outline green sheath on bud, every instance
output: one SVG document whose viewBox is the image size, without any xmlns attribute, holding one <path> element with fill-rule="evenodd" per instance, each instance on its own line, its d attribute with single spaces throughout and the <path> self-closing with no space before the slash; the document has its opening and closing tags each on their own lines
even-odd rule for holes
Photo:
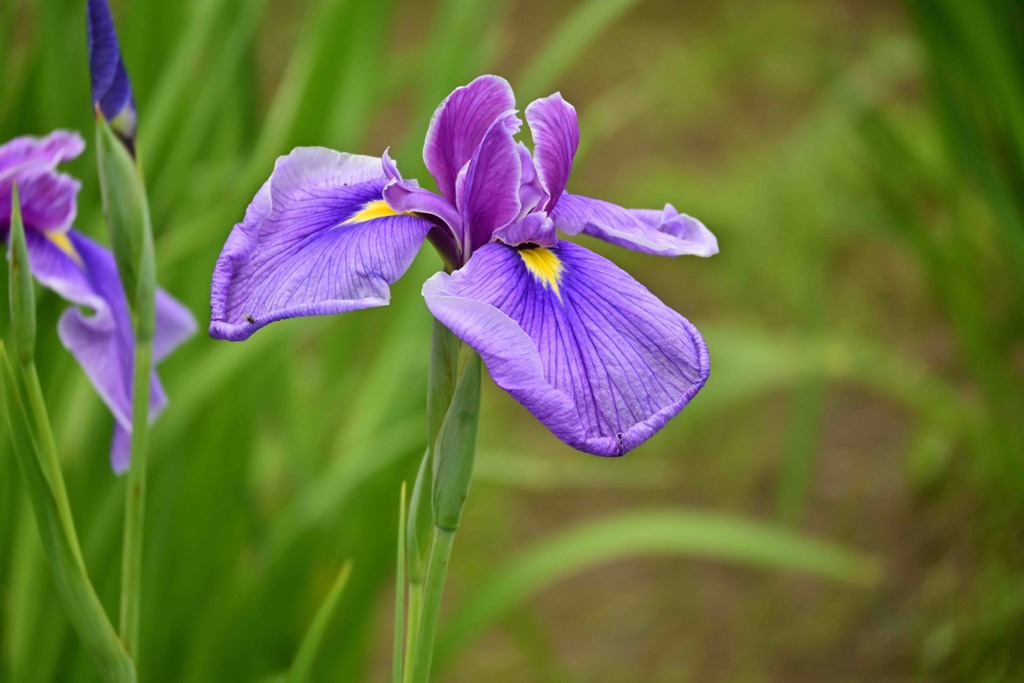
<svg viewBox="0 0 1024 683">
<path fill-rule="evenodd" d="M 12 188 L 12 204 L 9 243 L 9 287 L 10 305 L 16 355 L 22 364 L 29 364 L 33 363 L 36 332 L 36 319 L 35 292 L 29 265 L 26 241 L 17 185 Z"/>
<path fill-rule="evenodd" d="M 442 531 L 453 531 L 458 528 L 464 504 L 467 499 L 473 471 L 479 411 L 480 394 L 481 361 L 477 353 L 467 350 L 469 356 L 459 378 L 449 409 L 441 426 L 435 446 L 433 500 L 435 526 Z"/>
<path fill-rule="evenodd" d="M 97 157 L 104 212 L 119 273 L 125 288 L 129 306 L 134 315 L 137 340 L 144 341 L 151 339 L 153 335 L 155 312 L 156 269 L 148 202 L 140 170 L 134 157 L 106 121 L 101 118 L 97 120 Z"/>
</svg>

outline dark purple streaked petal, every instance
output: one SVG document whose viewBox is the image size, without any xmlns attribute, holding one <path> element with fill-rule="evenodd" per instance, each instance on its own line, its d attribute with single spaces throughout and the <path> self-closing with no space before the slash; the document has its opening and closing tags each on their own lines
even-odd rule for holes
<svg viewBox="0 0 1024 683">
<path fill-rule="evenodd" d="M 211 291 L 211 336 L 239 342 L 270 322 L 293 317 L 332 314 L 388 304 L 390 296 L 389 286 L 407 270 L 433 224 L 419 216 L 397 215 L 383 199 L 382 191 L 387 182 L 379 158 L 346 154 L 323 148 L 299 148 L 278 160 L 272 175 L 249 206 L 244 221 L 234 227 L 215 266 Z"/>
<path fill-rule="evenodd" d="M 552 221 L 544 212 L 534 212 L 519 220 L 494 232 L 494 238 L 509 246 L 516 246 L 530 244 L 545 247 L 552 247 L 558 244 L 556 230 Z"/>
<path fill-rule="evenodd" d="M 90 69 L 92 84 L 92 97 L 94 106 L 116 131 L 130 141 L 135 138 L 136 114 L 134 98 L 129 78 L 122 57 L 113 20 L 107 0 L 88 0 L 87 14 Z"/>
<path fill-rule="evenodd" d="M 496 230 L 516 220 L 520 212 L 520 192 L 521 170 L 519 154 L 514 136 L 519 130 L 521 123 L 513 112 L 507 112 L 494 120 L 470 161 L 460 173 L 456 182 L 456 203 L 461 216 L 463 228 L 463 243 L 468 245 L 468 254 L 489 241 Z"/>
<path fill-rule="evenodd" d="M 563 99 L 559 92 L 548 97 L 536 100 L 526 107 L 526 117 L 534 142 L 534 161 L 541 181 L 549 196 L 548 202 L 539 208 L 548 210 L 556 204 L 566 186 L 579 143 L 579 133 L 577 115 L 574 107 Z"/>
<path fill-rule="evenodd" d="M 62 342 L 79 363 L 114 416 L 117 425 L 115 432 L 129 433 L 131 425 L 131 403 L 134 338 L 124 293 L 111 252 L 73 230 L 67 234 L 32 231 L 26 234 L 31 271 L 39 281 L 71 303 L 86 309 L 70 308 L 61 315 L 58 332 Z M 163 291 L 157 293 L 156 330 L 154 341 L 154 360 L 161 360 L 195 331 L 195 320 L 183 306 Z M 154 419 L 167 404 L 167 397 L 154 370 L 151 382 L 150 419 Z M 126 451 L 118 446 L 120 440 L 116 435 L 111 456 L 115 471 L 123 471 L 127 466 Z"/>
<path fill-rule="evenodd" d="M 80 182 L 70 176 L 46 168 L 32 168 L 15 174 L 14 180 L 17 184 L 23 219 L 28 229 L 66 231 L 74 220 L 77 210 L 77 195 L 81 186 Z M 5 230 L 9 225 L 11 210 L 11 189 L 13 182 L 0 187 L 0 224 Z"/>
<path fill-rule="evenodd" d="M 646 210 L 631 210 L 605 201 L 564 193 L 551 212 L 556 227 L 567 234 L 572 235 L 583 233 L 626 248 L 651 254 L 668 256 L 693 255 L 707 257 L 718 253 L 717 239 L 700 221 L 677 211 L 668 203 L 662 211 Z"/>
<path fill-rule="evenodd" d="M 433 115 L 426 137 L 424 149 L 424 163 L 436 180 L 440 193 L 454 205 L 456 200 L 455 185 L 458 174 L 469 161 L 491 125 L 499 115 L 515 108 L 514 95 L 507 81 L 497 76 L 487 75 L 479 77 L 467 85 L 457 88 L 441 103 Z"/>
<path fill-rule="evenodd" d="M 61 163 L 75 158 L 81 154 L 85 146 L 84 141 L 78 133 L 65 130 L 57 130 L 44 137 L 22 136 L 9 141 L 0 146 L 0 188 L 8 186 L 14 173 L 31 168 L 41 168 L 52 169 Z"/>
<path fill-rule="evenodd" d="M 0 234 L 4 234 L 9 226 L 13 185 L 17 182 L 23 218 L 29 230 L 67 230 L 75 216 L 77 195 L 81 184 L 75 179 L 55 171 L 57 164 L 80 154 L 84 146 L 82 139 L 76 134 L 65 131 L 57 131 L 44 138 L 20 137 L 0 146 Z"/>
<path fill-rule="evenodd" d="M 562 242 L 552 250 L 520 250 L 495 242 L 478 249 L 464 268 L 452 274 L 439 273 L 429 279 L 422 289 L 431 312 L 460 338 L 480 353 L 496 383 L 518 400 L 563 441 L 580 450 L 604 456 L 621 455 L 648 439 L 691 400 L 708 378 L 709 364 L 706 345 L 695 327 L 608 260 L 576 245 Z"/>
</svg>

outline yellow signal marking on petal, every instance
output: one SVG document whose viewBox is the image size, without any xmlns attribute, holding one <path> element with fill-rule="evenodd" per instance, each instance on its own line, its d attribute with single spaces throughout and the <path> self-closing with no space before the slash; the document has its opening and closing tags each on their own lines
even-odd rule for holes
<svg viewBox="0 0 1024 683">
<path fill-rule="evenodd" d="M 413 215 L 410 213 L 399 213 L 395 211 L 383 200 L 375 200 L 366 203 L 363 208 L 348 219 L 342 223 L 342 225 L 359 223 L 382 218 L 404 215 Z"/>
<path fill-rule="evenodd" d="M 518 252 L 528 269 L 534 277 L 552 290 L 561 299 L 559 287 L 560 279 L 564 266 L 556 254 L 550 249 L 543 247 L 532 247 L 534 248 L 523 249 Z"/>
<path fill-rule="evenodd" d="M 46 232 L 45 235 L 50 242 L 71 258 L 79 265 L 84 265 L 81 257 L 68 237 L 66 233 L 60 232 Z"/>
</svg>

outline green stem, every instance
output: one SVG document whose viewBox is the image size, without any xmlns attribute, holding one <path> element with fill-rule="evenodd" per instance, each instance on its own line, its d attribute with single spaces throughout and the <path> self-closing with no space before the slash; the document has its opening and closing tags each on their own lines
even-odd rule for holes
<svg viewBox="0 0 1024 683">
<path fill-rule="evenodd" d="M 152 343 L 152 339 L 140 339 L 136 342 L 133 384 L 133 410 L 130 466 L 127 474 L 125 519 L 122 560 L 122 572 L 119 633 L 126 648 L 133 657 L 138 658 L 141 591 L 141 571 L 143 544 L 146 477 L 146 452 L 148 428 Z"/>
<path fill-rule="evenodd" d="M 435 639 L 445 583 L 456 532 L 456 529 L 444 529 L 437 527 L 429 557 L 419 630 L 414 656 L 412 683 L 428 683 Z"/>
<path fill-rule="evenodd" d="M 71 549 L 77 562 L 84 564 L 58 456 L 58 452 L 35 363 L 30 361 L 22 363 L 22 372 L 27 392 L 27 400 L 32 417 L 38 442 L 37 447 L 42 468 L 50 484 L 62 524 L 68 531 L 68 538 Z"/>
</svg>

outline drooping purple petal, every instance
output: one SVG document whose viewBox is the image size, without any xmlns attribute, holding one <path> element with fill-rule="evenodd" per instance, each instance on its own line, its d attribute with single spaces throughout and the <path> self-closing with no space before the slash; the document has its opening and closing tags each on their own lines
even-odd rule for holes
<svg viewBox="0 0 1024 683">
<path fill-rule="evenodd" d="M 0 145 L 0 188 L 8 187 L 14 173 L 32 168 L 43 168 L 52 169 L 61 163 L 75 158 L 81 154 L 84 149 L 84 141 L 78 133 L 65 130 L 57 130 L 44 137 L 22 136 Z"/>
<path fill-rule="evenodd" d="M 457 209 L 444 198 L 428 190 L 419 187 L 416 180 L 404 180 L 386 150 L 382 158 L 384 172 L 389 182 L 383 189 L 383 198 L 394 211 L 401 213 L 417 213 L 433 219 L 434 226 L 427 237 L 438 250 L 448 264 L 457 264 L 462 262 L 462 221 Z"/>
<path fill-rule="evenodd" d="M 520 192 L 521 170 L 519 154 L 514 136 L 519 130 L 521 123 L 513 112 L 507 112 L 494 120 L 466 167 L 460 172 L 456 182 L 456 203 L 463 223 L 463 243 L 468 245 L 468 254 L 488 242 L 496 230 L 514 221 L 520 214 Z"/>
<path fill-rule="evenodd" d="M 680 213 L 669 203 L 662 211 L 626 209 L 611 203 L 568 193 L 564 193 L 550 213 L 556 227 L 569 235 L 586 234 L 626 248 L 651 254 L 668 256 L 693 255 L 707 257 L 718 253 L 717 239 L 699 220 Z"/>
<path fill-rule="evenodd" d="M 323 148 L 299 148 L 278 160 L 272 175 L 253 200 L 242 223 L 235 226 L 216 264 L 211 290 L 211 336 L 239 342 L 270 322 L 293 317 L 332 314 L 388 304 L 390 296 L 389 286 L 407 270 L 433 224 L 421 217 L 396 214 L 383 199 L 382 191 L 387 182 L 379 158 L 346 154 Z"/>
<path fill-rule="evenodd" d="M 539 177 L 549 196 L 548 202 L 539 208 L 548 210 L 556 204 L 565 188 L 572 168 L 573 160 L 579 145 L 579 133 L 577 115 L 574 107 L 563 99 L 559 92 L 548 97 L 536 100 L 526 107 L 526 116 L 534 141 L 534 159 Z"/>
<path fill-rule="evenodd" d="M 604 456 L 621 455 L 648 439 L 691 400 L 708 378 L 709 364 L 705 343 L 694 326 L 609 261 L 579 246 L 564 242 L 552 249 L 520 250 L 495 242 L 478 249 L 464 268 L 451 274 L 439 273 L 429 279 L 422 289 L 431 312 L 460 338 L 479 352 L 496 383 L 518 400 L 563 441 L 581 450 Z"/>
<path fill-rule="evenodd" d="M 122 57 L 113 20 L 107 0 L 88 0 L 87 13 L 89 55 L 93 105 L 119 134 L 129 141 L 134 140 L 137 120 L 134 98 L 130 81 Z"/>
<path fill-rule="evenodd" d="M 111 252 L 76 232 L 61 233 L 33 230 L 26 233 L 31 272 L 42 284 L 76 306 L 63 313 L 58 324 L 58 334 L 63 344 L 73 355 L 113 414 L 117 425 L 111 458 L 114 470 L 121 473 L 127 466 L 126 449 L 121 447 L 128 441 L 117 436 L 130 433 L 134 338 L 125 296 Z M 157 293 L 156 327 L 154 341 L 154 360 L 160 360 L 195 332 L 195 321 L 187 310 L 164 291 Z M 151 381 L 150 420 L 154 420 L 167 404 L 167 398 L 154 369 Z"/>
<path fill-rule="evenodd" d="M 536 212 L 528 215 L 523 218 L 494 232 L 494 238 L 509 246 L 532 245 L 547 247 L 554 247 L 558 242 L 556 230 L 552 221 L 544 212 Z"/>
<path fill-rule="evenodd" d="M 440 193 L 452 204 L 456 203 L 455 183 L 459 172 L 469 161 L 488 130 L 497 117 L 515 107 L 514 95 L 507 81 L 497 76 L 487 75 L 477 78 L 468 85 L 457 88 L 441 103 L 433 115 L 426 137 L 424 149 L 424 163 L 436 180 Z"/>
</svg>

